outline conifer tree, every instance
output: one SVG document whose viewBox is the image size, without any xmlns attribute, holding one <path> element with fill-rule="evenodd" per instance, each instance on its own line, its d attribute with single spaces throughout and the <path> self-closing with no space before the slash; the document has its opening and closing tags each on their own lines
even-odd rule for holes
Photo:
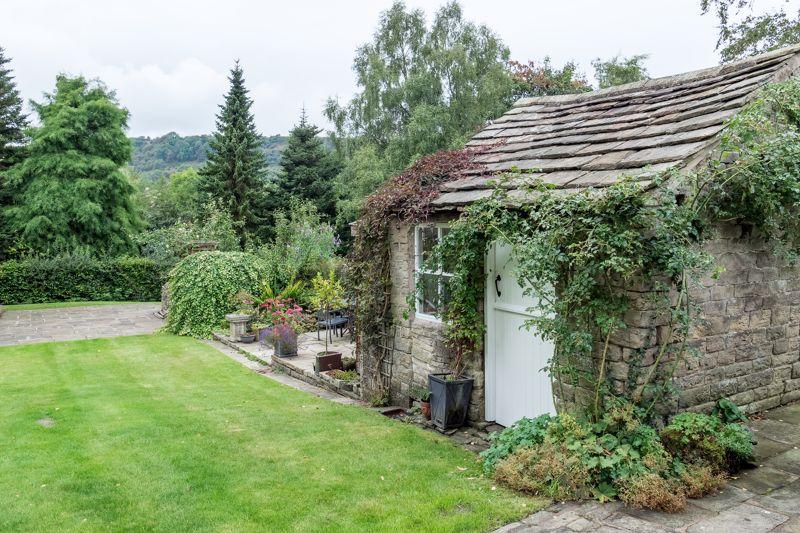
<svg viewBox="0 0 800 533">
<path fill-rule="evenodd" d="M 23 150 L 26 139 L 24 131 L 27 126 L 27 118 L 23 111 L 23 102 L 17 90 L 11 70 L 8 66 L 10 59 L 5 56 L 4 50 L 0 46 L 0 259 L 4 256 L 6 250 L 11 246 L 12 236 L 9 225 L 5 219 L 5 210 L 11 201 L 10 191 L 7 184 L 7 171 L 13 164 L 19 161 L 23 154 Z"/>
<path fill-rule="evenodd" d="M 260 148 L 262 140 L 256 130 L 253 114 L 249 111 L 253 103 L 248 95 L 242 70 L 237 60 L 229 76 L 230 86 L 216 119 L 216 129 L 210 142 L 207 161 L 200 171 L 201 176 L 200 189 L 208 199 L 217 203 L 229 212 L 236 225 L 242 247 L 252 242 L 266 220 L 265 185 L 266 158 Z"/>
<path fill-rule="evenodd" d="M 10 169 L 8 175 L 14 203 L 8 210 L 11 229 L 20 236 L 27 247 L 39 253 L 52 254 L 77 251 L 98 254 L 122 254 L 136 251 L 131 235 L 141 227 L 134 198 L 135 188 L 121 169 L 130 160 L 131 144 L 126 134 L 128 111 L 119 105 L 113 92 L 99 82 L 89 82 L 85 78 L 59 75 L 56 80 L 56 90 L 41 103 L 32 103 L 42 125 L 33 130 L 25 159 Z"/>
<path fill-rule="evenodd" d="M 299 122 L 290 132 L 286 147 L 281 154 L 281 171 L 278 181 L 278 187 L 283 195 L 307 200 L 314 204 L 318 212 L 332 221 L 335 215 L 335 199 L 334 179 L 339 170 L 333 156 L 325 147 L 318 135 L 322 130 L 309 122 L 304 108 Z"/>
<path fill-rule="evenodd" d="M 24 130 L 27 126 L 27 118 L 23 111 L 23 103 L 15 84 L 11 69 L 7 66 L 11 60 L 5 56 L 4 50 L 0 46 L 0 172 L 10 167 L 14 162 L 25 139 Z"/>
</svg>

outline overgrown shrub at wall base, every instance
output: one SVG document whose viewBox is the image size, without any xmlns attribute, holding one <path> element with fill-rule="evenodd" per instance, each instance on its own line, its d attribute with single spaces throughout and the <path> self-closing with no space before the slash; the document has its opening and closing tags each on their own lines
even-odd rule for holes
<svg viewBox="0 0 800 533">
<path fill-rule="evenodd" d="M 259 258 L 251 254 L 240 252 L 200 252 L 186 257 L 173 268 L 169 275 L 170 306 L 165 329 L 171 333 L 201 338 L 207 338 L 223 324 L 225 314 L 234 310 L 229 298 L 239 291 L 256 292 L 267 271 L 266 264 Z"/>
<path fill-rule="evenodd" d="M 160 290 L 164 277 L 163 271 L 156 262 L 149 259 L 134 257 L 124 257 L 104 259 L 96 259 L 85 256 L 66 256 L 54 258 L 37 258 L 0 262 L 0 303 L 6 304 L 37 303 L 64 301 L 156 301 L 160 299 Z"/>
<path fill-rule="evenodd" d="M 591 423 L 564 413 L 555 417 L 544 415 L 533 420 L 524 419 L 494 436 L 492 446 L 482 454 L 485 470 L 499 482 L 514 489 L 560 500 L 598 499 L 602 501 L 617 498 L 632 506 L 672 512 L 682 510 L 688 498 L 698 498 L 719 488 L 727 474 L 736 470 L 751 457 L 753 449 L 750 434 L 743 425 L 728 422 L 719 416 L 691 413 L 679 414 L 660 434 L 653 427 L 643 422 L 634 407 L 629 404 L 607 410 L 599 421 Z"/>
</svg>

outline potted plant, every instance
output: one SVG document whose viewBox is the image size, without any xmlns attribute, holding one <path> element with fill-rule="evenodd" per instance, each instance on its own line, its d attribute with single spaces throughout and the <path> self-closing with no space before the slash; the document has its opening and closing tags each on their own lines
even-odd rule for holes
<svg viewBox="0 0 800 533">
<path fill-rule="evenodd" d="M 269 332 L 269 330 L 272 326 L 272 322 L 263 318 L 257 318 L 251 325 L 251 329 L 255 335 L 256 339 L 260 342 L 266 342 Z"/>
<path fill-rule="evenodd" d="M 248 335 L 248 327 L 254 316 L 254 300 L 251 294 L 245 291 L 239 291 L 230 298 L 231 307 L 235 308 L 233 312 L 225 315 L 226 320 L 230 323 L 230 336 L 233 341 L 242 342 L 242 337 Z"/>
<path fill-rule="evenodd" d="M 431 394 L 429 390 L 422 387 L 414 387 L 412 390 L 412 397 L 418 401 L 420 405 L 420 409 L 423 415 L 427 419 L 431 419 L 430 400 Z"/>
<path fill-rule="evenodd" d="M 344 292 L 340 282 L 336 280 L 334 272 L 331 270 L 327 278 L 317 273 L 312 282 L 311 304 L 317 311 L 321 312 L 326 321 L 330 319 L 334 310 L 344 306 L 343 294 Z M 315 368 L 316 372 L 342 369 L 342 352 L 328 350 L 328 330 L 325 334 L 325 350 L 316 354 Z"/>
<path fill-rule="evenodd" d="M 260 305 L 262 319 L 258 324 L 261 328 L 258 340 L 270 342 L 275 349 L 275 354 L 279 357 L 297 356 L 297 335 L 307 322 L 302 308 L 290 299 L 269 298 Z"/>
<path fill-rule="evenodd" d="M 256 333 L 252 332 L 248 332 L 241 335 L 240 334 L 239 340 L 240 342 L 249 344 L 255 342 L 257 336 Z"/>
<path fill-rule="evenodd" d="M 463 369 L 462 360 L 463 350 L 458 349 L 450 372 L 428 374 L 429 381 L 428 386 L 430 393 L 431 420 L 438 429 L 443 430 L 461 426 L 465 423 L 473 387 L 474 379 L 463 375 Z"/>
</svg>

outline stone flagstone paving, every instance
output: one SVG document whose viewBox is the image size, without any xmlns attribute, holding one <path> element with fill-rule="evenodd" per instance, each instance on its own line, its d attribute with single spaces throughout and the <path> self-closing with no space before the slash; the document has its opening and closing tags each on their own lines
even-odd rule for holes
<svg viewBox="0 0 800 533">
<path fill-rule="evenodd" d="M 0 318 L 0 346 L 41 342 L 62 341 L 145 334 L 152 333 L 162 326 L 163 322 L 152 314 L 161 307 L 157 302 L 100 306 L 88 306 L 31 310 L 7 310 Z"/>
<path fill-rule="evenodd" d="M 758 440 L 755 452 L 756 461 L 753 467 L 737 474 L 720 493 L 698 500 L 691 500 L 683 512 L 674 514 L 632 509 L 617 502 L 606 504 L 594 502 L 571 502 L 554 505 L 523 520 L 500 528 L 495 532 L 568 532 L 579 531 L 609 533 L 639 532 L 736 533 L 800 533 L 800 403 L 768 411 L 762 419 L 752 421 L 751 426 Z"/>
</svg>

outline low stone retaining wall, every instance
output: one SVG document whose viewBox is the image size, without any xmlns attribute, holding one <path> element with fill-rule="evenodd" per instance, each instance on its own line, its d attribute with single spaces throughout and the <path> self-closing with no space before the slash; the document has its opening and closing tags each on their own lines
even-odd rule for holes
<svg viewBox="0 0 800 533">
<path fill-rule="evenodd" d="M 324 373 L 316 373 L 300 367 L 292 363 L 292 358 L 281 358 L 263 354 L 254 349 L 247 349 L 253 346 L 260 346 L 256 344 L 247 344 L 235 342 L 228 336 L 222 333 L 214 333 L 213 338 L 236 350 L 250 360 L 269 366 L 274 370 L 313 385 L 321 387 L 346 397 L 361 400 L 360 384 L 356 382 L 350 382 L 334 378 Z"/>
<path fill-rule="evenodd" d="M 360 400 L 360 384 L 356 382 L 350 382 L 334 378 L 324 373 L 319 374 L 302 369 L 292 364 L 290 358 L 279 358 L 275 357 L 272 361 L 271 365 L 274 370 L 282 372 L 290 376 L 308 383 L 322 387 L 347 397 Z"/>
</svg>

